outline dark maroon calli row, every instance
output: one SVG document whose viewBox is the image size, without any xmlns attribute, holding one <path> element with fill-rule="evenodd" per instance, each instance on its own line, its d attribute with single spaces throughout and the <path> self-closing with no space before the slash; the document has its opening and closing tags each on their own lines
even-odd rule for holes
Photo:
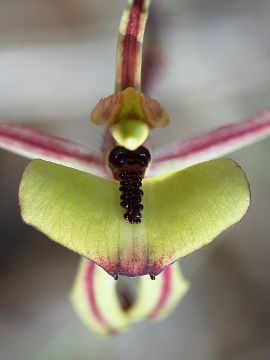
<svg viewBox="0 0 270 360">
<path fill-rule="evenodd" d="M 116 178 L 120 181 L 120 185 L 119 189 L 122 193 L 120 197 L 121 201 L 120 205 L 127 210 L 123 217 L 132 224 L 139 224 L 141 221 L 141 211 L 143 210 L 143 206 L 141 203 L 141 199 L 144 193 L 140 188 L 142 185 L 142 179 L 146 169 L 151 159 L 150 152 L 145 147 L 141 146 L 134 151 L 130 151 L 118 145 L 117 147 L 113 148 L 109 155 L 109 164 Z"/>
</svg>

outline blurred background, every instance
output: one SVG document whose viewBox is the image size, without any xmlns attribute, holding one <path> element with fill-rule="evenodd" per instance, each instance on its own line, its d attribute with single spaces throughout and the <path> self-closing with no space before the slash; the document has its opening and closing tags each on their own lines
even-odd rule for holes
<svg viewBox="0 0 270 360">
<path fill-rule="evenodd" d="M 269 139 L 234 153 L 231 157 L 240 163 L 246 172 L 251 184 L 253 202 L 250 211 L 243 221 L 222 235 L 212 244 L 182 261 L 184 274 L 191 280 L 191 289 L 171 316 L 161 322 L 139 324 L 126 333 L 104 340 L 97 337 L 84 328 L 74 313 L 67 296 L 73 280 L 79 257 L 48 240 L 42 235 L 23 224 L 18 216 L 17 189 L 20 177 L 27 160 L 0 150 L 0 353 L 1 360 L 124 359 L 152 358 L 159 359 L 241 360 L 270 359 L 270 268 L 269 261 L 270 249 L 269 208 L 270 202 Z M 25 0 L 0 0 L 0 119 L 7 121 L 18 122 L 60 136 L 75 139 L 99 147 L 102 139 L 102 130 L 89 123 L 90 112 L 100 98 L 112 94 L 114 85 L 115 51 L 118 27 L 125 0 L 49 0 L 45 1 Z M 152 0 L 152 16 L 147 29 L 149 43 L 154 32 L 160 50 L 160 67 L 149 91 L 168 111 L 172 122 L 167 129 L 154 131 L 153 142 L 155 147 L 246 118 L 270 106 L 269 92 L 270 88 L 270 0 Z"/>
</svg>

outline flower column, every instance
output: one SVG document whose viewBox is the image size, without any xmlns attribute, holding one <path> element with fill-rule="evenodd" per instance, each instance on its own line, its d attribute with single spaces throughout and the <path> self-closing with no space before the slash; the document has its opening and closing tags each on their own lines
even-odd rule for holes
<svg viewBox="0 0 270 360">
<path fill-rule="evenodd" d="M 135 321 L 159 318 L 169 313 L 184 295 L 188 288 L 188 282 L 183 278 L 178 264 L 174 264 L 163 271 L 154 282 L 147 276 L 139 277 L 139 289 L 137 299 L 126 312 L 119 306 L 116 290 L 116 283 L 94 264 L 83 259 L 72 291 L 71 298 L 76 310 L 84 322 L 99 333 L 107 335 L 123 329 Z M 109 129 L 106 134 L 104 147 L 105 153 L 105 161 L 107 161 L 108 153 L 118 142 L 130 149 L 135 148 L 147 139 L 149 128 L 145 123 L 145 119 L 139 123 L 136 118 L 133 124 L 129 116 L 128 121 L 124 118 L 120 124 L 114 125 L 121 116 L 121 111 L 126 108 L 132 108 L 134 117 L 134 112 L 139 112 L 145 99 L 158 109 L 161 126 L 168 124 L 168 117 L 165 111 L 158 103 L 139 92 L 141 88 L 142 47 L 145 27 L 150 1 L 136 0 L 129 4 L 122 17 L 119 30 L 116 60 L 116 71 L 115 92 L 119 93 L 101 101 L 93 111 L 91 117 L 92 121 L 98 125 L 107 125 Z M 104 292 L 110 296 L 103 297 Z M 149 122 L 153 121 L 148 114 Z M 157 123 L 157 117 L 153 120 Z M 140 135 L 135 138 L 134 134 Z"/>
</svg>

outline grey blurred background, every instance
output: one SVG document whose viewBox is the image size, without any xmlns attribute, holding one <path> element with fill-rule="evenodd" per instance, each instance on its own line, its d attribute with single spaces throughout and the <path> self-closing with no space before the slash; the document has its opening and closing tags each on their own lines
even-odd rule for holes
<svg viewBox="0 0 270 360">
<path fill-rule="evenodd" d="M 270 305 L 269 263 L 270 247 L 269 234 L 270 177 L 269 164 L 270 140 L 265 140 L 230 156 L 241 164 L 250 180 L 253 200 L 251 209 L 245 219 L 200 252 L 182 261 L 184 272 L 191 281 L 191 289 L 171 316 L 161 322 L 139 324 L 126 333 L 109 339 L 100 339 L 86 330 L 75 315 L 67 297 L 78 263 L 78 256 L 53 243 L 37 232 L 22 224 L 18 214 L 17 197 L 18 182 L 27 160 L 0 150 L 0 235 L 0 358 L 4 360 L 109 359 L 114 360 L 146 358 L 152 359 L 249 360 L 270 358 Z M 67 1 L 0 0 L 0 116 L 2 120 L 18 122 L 61 136 L 86 142 L 97 147 L 101 144 L 102 130 L 89 123 L 90 111 L 100 98 L 112 94 L 114 84 L 115 50 L 118 26 L 125 0 L 87 0 Z M 152 9 L 155 14 L 155 23 L 159 25 L 160 46 L 163 52 L 162 67 L 151 88 L 151 95 L 161 102 L 170 115 L 171 123 L 167 129 L 154 131 L 153 140 L 155 146 L 182 139 L 225 124 L 238 121 L 270 106 L 269 92 L 270 88 L 270 0 L 152 0 Z"/>
</svg>

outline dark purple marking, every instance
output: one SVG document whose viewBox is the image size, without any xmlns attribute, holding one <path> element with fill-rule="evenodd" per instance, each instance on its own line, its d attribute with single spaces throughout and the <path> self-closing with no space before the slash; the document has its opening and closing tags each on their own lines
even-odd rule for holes
<svg viewBox="0 0 270 360">
<path fill-rule="evenodd" d="M 145 147 L 141 146 L 133 151 L 128 150 L 120 146 L 115 146 L 109 154 L 109 165 L 116 179 L 120 180 L 120 185 L 119 189 L 122 193 L 120 197 L 121 200 L 120 205 L 127 210 L 123 217 L 132 224 L 137 224 L 141 223 L 141 213 L 143 206 L 141 203 L 142 196 L 144 195 L 143 191 L 141 190 L 143 174 L 151 159 L 150 152 Z"/>
</svg>

